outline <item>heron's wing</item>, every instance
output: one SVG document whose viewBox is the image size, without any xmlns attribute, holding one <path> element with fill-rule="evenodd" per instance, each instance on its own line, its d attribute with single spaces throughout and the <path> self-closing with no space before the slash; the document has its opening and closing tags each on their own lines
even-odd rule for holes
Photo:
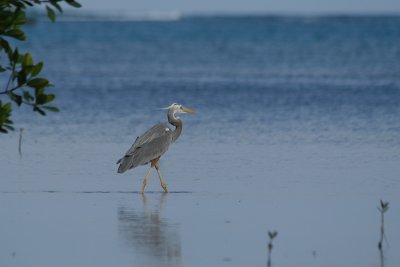
<svg viewBox="0 0 400 267">
<path fill-rule="evenodd" d="M 128 155 L 132 155 L 136 148 L 137 148 L 145 144 L 150 142 L 154 139 L 155 139 L 164 135 L 168 132 L 172 130 L 164 123 L 160 123 L 155 125 L 140 136 L 137 137 L 134 143 L 128 151 L 126 152 L 125 156 Z"/>
<path fill-rule="evenodd" d="M 152 140 L 165 135 L 172 130 L 166 125 L 168 124 L 165 123 L 160 123 L 155 125 L 144 133 L 144 134 L 138 137 L 134 145 L 139 146 L 151 142 Z"/>
<path fill-rule="evenodd" d="M 136 138 L 135 142 L 130 149 L 126 152 L 125 156 L 118 161 L 117 164 L 121 164 L 119 167 L 118 172 L 123 172 L 128 169 L 133 168 L 137 166 L 145 164 L 151 160 L 156 158 L 160 156 L 165 153 L 172 141 L 172 130 L 165 124 L 157 124 L 151 128 L 142 135 Z"/>
</svg>

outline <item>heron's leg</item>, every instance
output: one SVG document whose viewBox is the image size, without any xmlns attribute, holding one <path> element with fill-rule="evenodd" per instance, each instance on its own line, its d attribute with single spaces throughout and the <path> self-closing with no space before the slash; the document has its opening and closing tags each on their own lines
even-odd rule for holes
<svg viewBox="0 0 400 267">
<path fill-rule="evenodd" d="M 147 182 L 147 180 L 150 175 L 152 166 L 150 165 L 149 169 L 143 181 L 142 188 L 141 187 L 141 192 L 143 195 Z"/>
<path fill-rule="evenodd" d="M 160 181 L 162 187 L 167 194 L 169 191 L 164 181 L 163 180 L 159 169 L 158 160 L 157 160 L 154 165 L 157 171 Z"/>
</svg>

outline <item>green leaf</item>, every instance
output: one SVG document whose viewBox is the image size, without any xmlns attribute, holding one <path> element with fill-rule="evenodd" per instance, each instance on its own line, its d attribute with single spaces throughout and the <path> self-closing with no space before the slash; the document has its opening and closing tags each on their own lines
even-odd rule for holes
<svg viewBox="0 0 400 267">
<path fill-rule="evenodd" d="M 30 66 L 23 66 L 23 71 L 27 74 L 25 75 L 29 75 L 32 71 L 34 67 L 33 65 L 28 65 Z"/>
<path fill-rule="evenodd" d="M 47 95 L 46 96 L 46 102 L 44 103 L 47 103 L 53 101 L 55 99 L 55 95 L 53 94 L 49 94 Z"/>
<path fill-rule="evenodd" d="M 36 106 L 34 106 L 33 111 L 35 111 L 41 114 L 41 115 L 45 116 L 46 114 L 43 110 Z"/>
<path fill-rule="evenodd" d="M 14 24 L 19 25 L 25 24 L 26 22 L 25 12 L 21 10 L 19 11 L 18 11 L 13 22 Z"/>
<path fill-rule="evenodd" d="M 19 40 L 25 40 L 25 37 L 24 32 L 20 31 L 22 30 L 16 29 L 12 29 L 12 30 L 5 32 L 4 35 L 9 36 L 15 38 Z"/>
<path fill-rule="evenodd" d="M 77 2 L 73 0 L 66 0 L 67 3 L 71 6 L 76 8 L 80 8 L 81 6 L 82 5 Z"/>
<path fill-rule="evenodd" d="M 17 76 L 18 86 L 22 86 L 26 83 L 27 79 L 27 75 L 24 69 L 23 69 L 19 72 L 18 72 Z"/>
<path fill-rule="evenodd" d="M 61 7 L 57 2 L 56 0 L 50 0 L 50 4 L 53 6 L 61 13 L 63 12 Z"/>
<path fill-rule="evenodd" d="M 4 49 L 7 54 L 11 54 L 12 53 L 12 49 L 8 42 L 5 40 L 1 38 L 0 39 L 0 47 Z"/>
<path fill-rule="evenodd" d="M 59 112 L 59 109 L 57 107 L 53 106 L 43 106 L 43 108 L 54 112 Z"/>
<path fill-rule="evenodd" d="M 55 22 L 56 16 L 56 15 L 53 9 L 46 5 L 47 14 L 49 19 L 53 22 Z"/>
<path fill-rule="evenodd" d="M 42 105 L 46 103 L 47 97 L 45 94 L 41 94 L 37 96 L 36 99 L 36 104 L 38 105 Z"/>
<path fill-rule="evenodd" d="M 29 80 L 27 83 L 28 86 L 35 88 L 42 88 L 48 86 L 49 86 L 49 81 L 47 79 L 41 78 L 36 78 Z"/>
<path fill-rule="evenodd" d="M 42 105 L 52 101 L 55 99 L 55 95 L 53 94 L 39 94 L 38 96 L 37 94 L 36 100 L 36 104 L 38 105 Z"/>
<path fill-rule="evenodd" d="M 44 63 L 40 62 L 34 66 L 31 72 L 31 75 L 34 77 L 38 75 L 42 69 L 43 65 L 43 64 Z"/>
<path fill-rule="evenodd" d="M 36 104 L 38 105 L 42 105 L 52 101 L 55 99 L 55 95 L 53 94 L 46 94 L 48 95 L 41 93 L 43 94 L 38 94 L 36 98 Z"/>
<path fill-rule="evenodd" d="M 6 133 L 8 132 L 7 129 L 11 130 L 14 128 L 11 126 L 12 122 L 9 118 L 11 115 L 12 108 L 10 102 L 6 103 L 3 107 L 1 100 L 0 101 L 0 132 L 2 133 Z"/>
<path fill-rule="evenodd" d="M 7 102 L 9 103 L 6 103 L 3 107 L 4 111 L 9 113 L 10 112 L 12 111 L 11 103 Z"/>
<path fill-rule="evenodd" d="M 35 6 L 30 2 L 25 0 L 22 0 L 22 2 L 23 2 L 27 5 L 31 7 Z"/>
<path fill-rule="evenodd" d="M 40 88 L 35 88 L 35 97 L 37 97 L 43 94 L 44 94 L 44 92 L 45 88 L 43 87 L 38 87 Z"/>
<path fill-rule="evenodd" d="M 17 62 L 19 58 L 19 55 L 18 48 L 16 48 L 13 53 L 12 56 L 12 60 L 15 62 Z"/>
<path fill-rule="evenodd" d="M 24 91 L 23 94 L 23 98 L 27 101 L 29 102 L 33 100 L 34 99 L 30 94 L 28 91 Z"/>
<path fill-rule="evenodd" d="M 25 66 L 29 66 L 33 65 L 32 55 L 31 57 L 30 53 L 26 53 L 24 56 L 22 64 Z"/>
<path fill-rule="evenodd" d="M 22 97 L 19 95 L 15 94 L 12 92 L 11 92 L 7 94 L 9 95 L 9 96 L 11 100 L 13 100 L 19 107 L 22 103 Z"/>
</svg>

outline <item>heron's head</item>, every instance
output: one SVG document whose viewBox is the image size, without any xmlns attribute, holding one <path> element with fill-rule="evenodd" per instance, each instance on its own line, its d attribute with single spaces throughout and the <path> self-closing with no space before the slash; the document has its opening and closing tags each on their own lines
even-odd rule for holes
<svg viewBox="0 0 400 267">
<path fill-rule="evenodd" d="M 163 109 L 168 109 L 168 113 L 175 117 L 175 114 L 184 113 L 191 113 L 195 112 L 191 109 L 185 107 L 179 104 L 175 103 L 174 103 L 167 107 Z"/>
</svg>

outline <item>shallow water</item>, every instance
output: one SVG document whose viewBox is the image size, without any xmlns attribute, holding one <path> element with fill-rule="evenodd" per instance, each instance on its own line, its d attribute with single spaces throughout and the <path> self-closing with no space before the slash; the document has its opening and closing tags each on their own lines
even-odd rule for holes
<svg viewBox="0 0 400 267">
<path fill-rule="evenodd" d="M 121 175 L 116 175 L 114 161 L 125 146 L 120 144 L 97 143 L 85 144 L 33 143 L 25 142 L 22 160 L 17 154 L 15 144 L 6 145 L 7 151 L 15 151 L 6 158 L 2 155 L 2 174 L 0 199 L 2 243 L 1 256 L 4 266 L 53 266 L 108 266 L 112 264 L 145 266 L 219 266 L 223 264 L 234 266 L 252 265 L 265 267 L 266 257 L 267 230 L 279 231 L 273 251 L 273 264 L 287 266 L 295 264 L 317 266 L 379 266 L 377 243 L 379 239 L 379 214 L 376 208 L 380 199 L 389 200 L 391 206 L 386 216 L 386 231 L 389 245 L 385 247 L 386 266 L 395 266 L 400 259 L 397 250 L 400 238 L 398 227 L 399 216 L 396 210 L 399 202 L 398 159 L 398 148 L 381 148 L 371 145 L 347 147 L 332 145 L 265 145 L 212 145 L 208 148 L 188 141 L 187 137 L 175 145 L 163 159 L 161 169 L 171 193 L 163 194 L 157 176 L 153 172 L 144 197 L 139 192 L 146 167 Z"/>
<path fill-rule="evenodd" d="M 398 72 L 400 59 L 400 22 L 398 18 L 314 18 L 266 18 L 188 18 L 175 22 L 64 22 L 54 25 L 43 23 L 29 29 L 31 49 L 51 67 L 45 71 L 55 84 L 61 113 L 40 118 L 28 113 L 15 112 L 16 127 L 24 127 L 21 158 L 18 154 L 18 131 L 0 138 L 0 168 L 0 266 L 245 266 L 266 266 L 268 231 L 277 230 L 272 256 L 272 266 L 381 266 L 378 248 L 380 219 L 377 208 L 380 199 L 391 202 L 385 223 L 387 241 L 384 245 L 385 266 L 396 266 L 400 263 L 399 198 L 400 184 L 400 93 Z M 144 196 L 138 192 L 148 167 L 137 168 L 122 175 L 116 173 L 116 160 L 129 148 L 135 137 L 153 124 L 166 119 L 165 112 L 156 109 L 177 101 L 197 110 L 195 116 L 184 115 L 184 133 L 161 160 L 161 171 L 171 192 L 163 194 L 154 170 Z"/>
</svg>

